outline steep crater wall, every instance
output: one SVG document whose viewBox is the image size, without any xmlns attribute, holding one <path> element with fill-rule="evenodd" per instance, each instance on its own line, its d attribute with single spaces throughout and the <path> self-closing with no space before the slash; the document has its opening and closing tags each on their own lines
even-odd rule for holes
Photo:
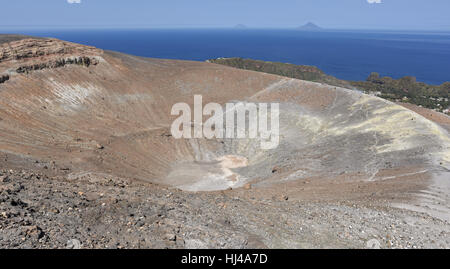
<svg viewBox="0 0 450 269">
<path fill-rule="evenodd" d="M 56 40 L 22 40 L 2 45 L 0 56 L 0 74 L 19 69 L 24 72 L 8 73 L 9 79 L 0 85 L 0 152 L 46 163 L 55 162 L 69 171 L 71 179 L 86 173 L 109 174 L 174 186 L 187 191 L 210 191 L 241 187 L 248 183 L 261 187 L 307 179 L 322 178 L 337 179 L 346 175 L 353 180 L 375 181 L 404 174 L 429 173 L 449 169 L 449 137 L 447 131 L 412 111 L 383 100 L 345 89 L 271 75 L 235 69 L 210 63 L 139 58 Z M 259 139 L 174 139 L 169 132 L 174 117 L 169 113 L 174 103 L 185 102 L 192 105 L 194 94 L 202 94 L 204 103 L 215 102 L 222 104 L 233 101 L 280 103 L 280 146 L 272 150 L 261 150 Z"/>
</svg>

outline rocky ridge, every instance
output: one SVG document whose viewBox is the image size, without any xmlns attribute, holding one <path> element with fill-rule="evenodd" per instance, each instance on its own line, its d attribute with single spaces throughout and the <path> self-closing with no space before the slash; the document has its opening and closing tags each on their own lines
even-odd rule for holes
<svg viewBox="0 0 450 269">
<path fill-rule="evenodd" d="M 3 74 L 0 74 L 0 84 L 9 80 L 13 74 L 29 73 L 35 71 L 46 69 L 59 68 L 68 65 L 78 65 L 87 67 L 98 64 L 100 60 L 101 50 L 91 47 L 79 45 L 54 39 L 26 39 L 0 44 L 0 73 L 3 68 Z"/>
</svg>

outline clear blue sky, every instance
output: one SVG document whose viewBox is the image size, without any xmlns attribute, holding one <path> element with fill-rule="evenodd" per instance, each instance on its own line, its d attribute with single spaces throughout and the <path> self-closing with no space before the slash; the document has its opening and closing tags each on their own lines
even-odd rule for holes
<svg viewBox="0 0 450 269">
<path fill-rule="evenodd" d="M 249 27 L 266 28 L 281 28 L 296 27 L 311 21 L 325 28 L 360 29 L 424 30 L 450 30 L 450 0 L 2 0 L 0 4 L 1 13 L 0 20 L 0 27 L 18 26 L 85 27 L 232 27 L 238 24 L 243 24 Z M 72 4 L 68 2 L 81 2 Z"/>
</svg>

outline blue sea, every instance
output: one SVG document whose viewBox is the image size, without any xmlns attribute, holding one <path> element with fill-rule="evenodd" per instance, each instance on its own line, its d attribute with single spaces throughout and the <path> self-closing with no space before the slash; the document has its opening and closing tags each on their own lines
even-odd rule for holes
<svg viewBox="0 0 450 269">
<path fill-rule="evenodd" d="M 159 58 L 204 61 L 208 59 L 222 57 L 239 57 L 316 66 L 331 75 L 348 80 L 365 80 L 371 72 L 377 72 L 384 76 L 396 78 L 408 75 L 417 77 L 418 81 L 437 85 L 450 80 L 450 33 L 387 32 L 341 31 L 307 32 L 292 30 L 260 30 L 212 29 L 178 30 L 172 29 L 158 30 L 144 29 L 124 30 L 35 30 L 9 30 L 0 32 L 19 33 L 47 37 L 53 37 L 74 42 L 95 46 L 103 49 L 117 51 L 140 56 Z"/>
</svg>

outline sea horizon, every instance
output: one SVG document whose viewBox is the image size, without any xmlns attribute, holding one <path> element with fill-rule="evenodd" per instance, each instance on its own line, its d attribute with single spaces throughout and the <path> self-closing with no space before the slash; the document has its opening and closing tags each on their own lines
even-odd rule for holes
<svg viewBox="0 0 450 269">
<path fill-rule="evenodd" d="M 303 31 L 293 28 L 246 28 L 242 29 L 228 28 L 47 28 L 16 28 L 5 30 L 0 25 L 0 32 L 6 34 L 20 34 L 43 37 L 50 37 L 143 57 L 200 61 L 222 57 L 226 58 L 237 57 L 268 61 L 315 66 L 327 73 L 340 79 L 360 81 L 365 79 L 373 72 L 396 79 L 406 76 L 416 77 L 418 81 L 434 85 L 439 85 L 450 80 L 446 70 L 450 70 L 450 32 L 391 30 L 327 29 L 316 31 Z"/>
</svg>

